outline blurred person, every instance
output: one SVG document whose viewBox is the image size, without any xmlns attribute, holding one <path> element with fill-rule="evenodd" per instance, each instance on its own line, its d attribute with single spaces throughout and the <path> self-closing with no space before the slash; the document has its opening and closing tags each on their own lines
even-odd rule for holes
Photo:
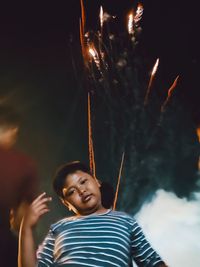
<svg viewBox="0 0 200 267">
<path fill-rule="evenodd" d="M 36 196 L 38 187 L 38 176 L 35 162 L 28 156 L 14 148 L 19 130 L 19 126 L 20 120 L 19 116 L 14 109 L 8 106 L 0 106 L 0 266 L 5 267 L 17 267 L 18 241 L 18 235 L 20 222 L 26 208 Z"/>
<path fill-rule="evenodd" d="M 20 232 L 19 245 L 19 267 L 31 267 L 82 266 L 107 267 L 117 266 L 120 267 L 131 267 L 133 259 L 140 267 L 166 267 L 165 263 L 152 247 L 145 237 L 141 228 L 133 217 L 125 212 L 115 211 L 110 208 L 104 207 L 102 203 L 101 182 L 92 176 L 88 167 L 80 162 L 76 161 L 61 166 L 56 173 L 53 183 L 54 190 L 64 205 L 76 215 L 64 218 L 51 225 L 49 231 L 42 244 L 36 254 L 33 233 L 33 229 L 42 215 L 49 211 L 48 203 L 52 199 L 44 193 L 40 194 L 32 203 L 22 221 Z"/>
</svg>

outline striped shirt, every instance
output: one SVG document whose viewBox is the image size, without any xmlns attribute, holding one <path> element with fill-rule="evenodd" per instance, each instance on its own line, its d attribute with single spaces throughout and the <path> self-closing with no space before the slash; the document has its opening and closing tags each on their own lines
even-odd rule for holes
<svg viewBox="0 0 200 267">
<path fill-rule="evenodd" d="M 93 214 L 86 216 L 76 216 L 63 219 L 59 221 L 51 226 L 48 234 L 42 244 L 37 251 L 38 267 L 63 266 L 68 266 L 73 267 L 77 266 L 106 267 L 114 266 L 123 267 L 132 266 L 132 259 L 136 262 L 138 266 L 158 266 L 162 261 L 158 254 L 155 252 L 146 239 L 140 227 L 134 218 L 127 214 L 122 212 L 108 210 L 105 214 Z"/>
</svg>

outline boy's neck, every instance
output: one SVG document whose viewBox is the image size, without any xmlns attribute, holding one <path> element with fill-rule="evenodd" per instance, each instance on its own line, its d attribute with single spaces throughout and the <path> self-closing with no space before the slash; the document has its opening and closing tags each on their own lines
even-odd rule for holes
<svg viewBox="0 0 200 267">
<path fill-rule="evenodd" d="M 103 207 L 102 208 L 97 210 L 97 211 L 92 212 L 88 214 L 79 214 L 76 216 L 84 216 L 97 215 L 104 214 L 108 213 L 111 209 L 112 208 L 108 209 L 107 209 Z"/>
</svg>

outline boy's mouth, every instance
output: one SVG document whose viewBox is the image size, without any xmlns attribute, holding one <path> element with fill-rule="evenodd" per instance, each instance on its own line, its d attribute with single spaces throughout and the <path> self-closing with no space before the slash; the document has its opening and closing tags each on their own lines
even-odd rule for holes
<svg viewBox="0 0 200 267">
<path fill-rule="evenodd" d="M 82 197 L 82 202 L 85 203 L 89 201 L 92 197 L 92 194 L 88 194 L 83 196 Z"/>
</svg>

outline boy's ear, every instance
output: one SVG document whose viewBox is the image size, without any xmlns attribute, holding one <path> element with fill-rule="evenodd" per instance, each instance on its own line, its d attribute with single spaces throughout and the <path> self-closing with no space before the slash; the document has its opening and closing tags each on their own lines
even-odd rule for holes
<svg viewBox="0 0 200 267">
<path fill-rule="evenodd" d="M 61 201 L 63 205 L 67 207 L 70 212 L 72 209 L 70 205 L 67 201 L 62 198 L 60 198 Z"/>
<path fill-rule="evenodd" d="M 98 187 L 101 187 L 101 184 L 102 182 L 96 178 L 95 177 Z"/>
</svg>

